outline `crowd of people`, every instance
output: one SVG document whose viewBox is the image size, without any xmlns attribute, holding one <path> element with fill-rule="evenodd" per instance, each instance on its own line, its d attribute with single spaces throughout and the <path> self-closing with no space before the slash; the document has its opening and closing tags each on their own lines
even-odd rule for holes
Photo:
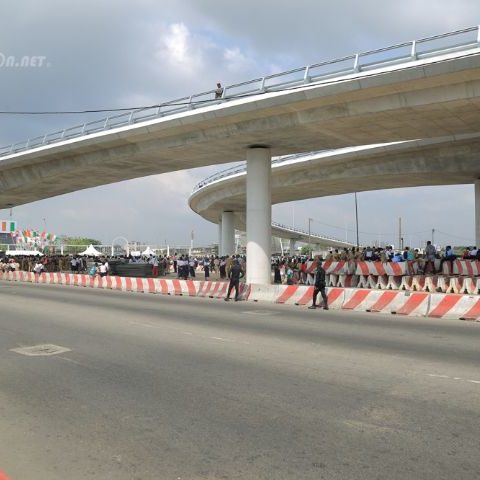
<svg viewBox="0 0 480 480">
<path fill-rule="evenodd" d="M 0 256 L 0 271 L 5 272 L 11 271 L 42 272 L 60 272 L 83 273 L 104 276 L 110 272 L 110 263 L 145 265 L 152 265 L 152 277 L 171 273 L 182 279 L 195 278 L 198 271 L 203 271 L 205 279 L 212 277 L 217 280 L 229 278 L 232 267 L 236 261 L 245 271 L 245 256 L 235 255 L 218 256 L 214 255 L 197 257 L 184 254 L 180 255 L 175 254 L 171 256 L 164 255 L 120 256 L 107 256 L 93 257 L 74 255 L 14 256 L 16 257 Z"/>
<path fill-rule="evenodd" d="M 195 256 L 177 253 L 173 255 L 116 256 L 89 257 L 76 255 L 19 256 L 15 257 L 0 256 L 0 271 L 23 271 L 39 273 L 46 272 L 61 272 L 84 273 L 94 276 L 107 276 L 110 272 L 110 263 L 133 264 L 151 264 L 151 276 L 156 277 L 174 273 L 179 279 L 195 279 L 200 271 L 206 280 L 229 280 L 232 268 L 237 262 L 243 273 L 246 269 L 246 257 L 239 255 L 225 255 Z M 383 263 L 394 262 L 417 261 L 421 273 L 437 273 L 442 271 L 443 264 L 459 258 L 471 260 L 480 260 L 480 250 L 475 246 L 466 248 L 457 256 L 450 245 L 440 252 L 429 240 L 424 250 L 406 248 L 396 251 L 391 245 L 381 248 L 375 247 L 332 249 L 325 256 L 325 261 L 364 261 L 369 262 L 378 261 Z M 283 284 L 302 284 L 309 283 L 307 271 L 309 259 L 306 255 L 299 256 L 280 256 L 272 257 L 272 268 L 274 283 Z"/>
<path fill-rule="evenodd" d="M 105 256 L 98 258 L 74 255 L 66 256 L 20 256 L 14 257 L 0 256 L 0 272 L 7 272 L 24 271 L 39 274 L 46 272 L 70 272 L 74 274 L 87 274 L 93 277 L 104 277 L 110 274 L 110 265 L 119 262 L 123 264 L 151 265 L 151 276 L 155 277 L 172 273 L 181 279 L 195 278 L 198 270 L 203 270 L 205 280 L 209 280 L 211 273 L 218 280 L 229 280 L 229 285 L 225 301 L 230 301 L 231 292 L 235 289 L 234 300 L 238 301 L 240 290 L 240 280 L 245 274 L 245 257 L 239 255 L 213 256 L 203 256 L 199 258 L 187 255 L 159 256 L 153 255 L 110 257 Z"/>
<path fill-rule="evenodd" d="M 456 255 L 452 247 L 447 245 L 444 250 L 438 250 L 429 240 L 424 250 L 406 247 L 402 250 L 396 250 L 391 246 L 381 247 L 366 247 L 362 248 L 356 247 L 330 250 L 326 255 L 324 260 L 330 262 L 350 261 L 357 262 L 361 261 L 370 262 L 378 261 L 383 263 L 396 262 L 417 261 L 419 273 L 439 273 L 443 271 L 443 263 L 452 262 L 457 259 L 472 260 L 480 260 L 480 249 L 474 246 L 463 249 L 460 255 Z M 274 283 L 283 284 L 304 284 L 308 282 L 307 268 L 309 259 L 305 256 L 281 256 L 272 258 L 272 269 L 274 273 Z"/>
<path fill-rule="evenodd" d="M 237 255 L 232 255 L 218 256 L 214 255 L 197 258 L 196 256 L 180 255 L 178 258 L 175 253 L 171 260 L 173 272 L 177 274 L 180 279 L 196 278 L 196 272 L 199 270 L 203 271 L 205 279 L 209 280 L 211 275 L 216 280 L 221 280 L 229 278 L 232 267 L 237 262 L 244 271 L 246 261 L 245 256 Z"/>
</svg>

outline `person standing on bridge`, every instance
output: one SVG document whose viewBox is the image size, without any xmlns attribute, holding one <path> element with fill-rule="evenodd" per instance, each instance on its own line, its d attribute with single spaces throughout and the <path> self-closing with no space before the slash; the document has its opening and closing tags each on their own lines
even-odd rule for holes
<svg viewBox="0 0 480 480">
<path fill-rule="evenodd" d="M 314 292 L 313 290 L 312 305 L 308 309 L 316 309 L 317 307 L 316 303 L 318 294 L 320 291 L 323 301 L 323 309 L 328 311 L 328 300 L 325 289 L 326 285 L 326 273 L 322 266 L 322 261 L 321 257 L 316 259 L 317 265 L 315 275 Z"/>
<path fill-rule="evenodd" d="M 215 90 L 215 99 L 221 99 L 223 96 L 223 92 L 224 90 L 220 83 L 218 81 L 217 86 L 217 87 Z"/>
</svg>

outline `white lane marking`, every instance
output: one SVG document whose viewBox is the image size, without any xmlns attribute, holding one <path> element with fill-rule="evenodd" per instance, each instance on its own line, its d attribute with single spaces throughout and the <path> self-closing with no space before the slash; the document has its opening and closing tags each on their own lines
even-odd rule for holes
<svg viewBox="0 0 480 480">
<path fill-rule="evenodd" d="M 269 316 L 273 315 L 273 312 L 269 312 L 254 310 L 250 311 L 246 311 L 240 312 L 243 314 L 250 315 L 265 316 Z"/>
<path fill-rule="evenodd" d="M 248 342 L 237 341 L 235 340 L 221 337 L 211 336 L 207 336 L 195 334 L 191 332 L 180 332 L 184 335 L 192 336 L 198 338 L 207 339 L 211 339 L 220 341 L 250 345 L 250 343 Z M 130 325 L 140 326 L 150 328 L 163 328 L 162 326 L 158 325 L 159 326 L 145 323 L 137 322 L 129 322 Z"/>
<path fill-rule="evenodd" d="M 55 357 L 54 358 L 66 361 L 75 365 L 77 365 L 88 369 L 97 371 L 102 372 L 103 370 L 99 367 L 84 363 L 78 361 L 61 355 L 59 355 Z"/>
<path fill-rule="evenodd" d="M 132 325 L 141 326 L 149 328 L 160 328 L 162 327 L 150 324 L 137 322 L 128 322 Z"/>
<path fill-rule="evenodd" d="M 480 384 L 480 380 L 465 379 L 461 377 L 452 377 L 447 375 L 431 374 L 426 374 L 430 377 L 440 378 L 449 379 L 457 381 L 462 381 L 475 384 Z"/>
</svg>

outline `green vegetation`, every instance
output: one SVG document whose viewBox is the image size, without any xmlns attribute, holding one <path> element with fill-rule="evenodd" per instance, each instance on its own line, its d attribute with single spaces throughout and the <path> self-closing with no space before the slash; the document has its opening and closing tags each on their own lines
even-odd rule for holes
<svg viewBox="0 0 480 480">
<path fill-rule="evenodd" d="M 312 252 L 312 247 L 308 245 L 305 245 L 301 247 L 301 255 L 305 255 L 310 256 Z"/>
<path fill-rule="evenodd" d="M 83 237 L 62 237 L 61 241 L 64 245 L 81 246 L 97 245 L 101 245 L 102 243 L 101 241 L 94 239 Z"/>
</svg>

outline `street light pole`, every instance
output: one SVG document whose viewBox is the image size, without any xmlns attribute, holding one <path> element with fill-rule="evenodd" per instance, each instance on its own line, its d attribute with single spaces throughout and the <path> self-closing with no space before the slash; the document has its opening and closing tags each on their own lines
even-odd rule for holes
<svg viewBox="0 0 480 480">
<path fill-rule="evenodd" d="M 311 223 L 313 220 L 312 218 L 308 218 L 308 240 L 309 256 L 310 260 L 312 258 L 311 241 Z"/>
<path fill-rule="evenodd" d="M 358 209 L 357 196 L 357 192 L 354 192 L 355 204 L 355 208 L 356 226 L 356 237 L 357 249 L 359 246 L 359 235 L 358 216 Z"/>
</svg>

